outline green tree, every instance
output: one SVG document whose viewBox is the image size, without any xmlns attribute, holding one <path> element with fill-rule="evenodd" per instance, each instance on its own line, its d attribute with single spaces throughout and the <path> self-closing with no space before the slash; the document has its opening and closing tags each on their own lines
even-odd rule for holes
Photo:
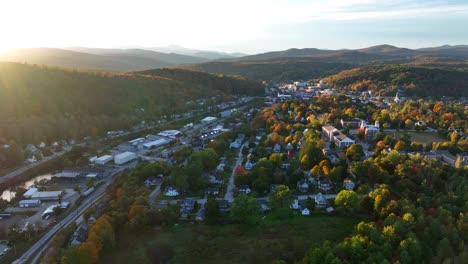
<svg viewBox="0 0 468 264">
<path fill-rule="evenodd" d="M 282 185 L 278 185 L 275 189 L 274 191 L 269 194 L 269 203 L 271 208 L 275 209 L 288 208 L 291 204 L 293 199 L 292 195 L 292 191 L 290 190 L 288 186 Z"/>
<path fill-rule="evenodd" d="M 205 216 L 206 222 L 210 224 L 214 224 L 218 222 L 220 219 L 220 215 L 221 217 L 219 206 L 217 202 L 213 197 L 209 197 L 207 200 L 207 202 L 205 204 Z"/>
<path fill-rule="evenodd" d="M 234 201 L 230 213 L 231 218 L 235 221 L 240 223 L 249 224 L 253 224 L 257 223 L 260 217 L 260 205 L 256 199 L 252 197 L 247 195 L 241 194 Z"/>
<path fill-rule="evenodd" d="M 335 205 L 342 209 L 346 212 L 353 212 L 357 210 L 359 206 L 359 199 L 357 195 L 354 191 L 343 190 L 338 193 L 338 194 L 335 199 Z"/>
<path fill-rule="evenodd" d="M 346 155 L 350 160 L 355 161 L 359 161 L 365 154 L 362 145 L 358 144 L 352 144 L 346 151 Z"/>
</svg>

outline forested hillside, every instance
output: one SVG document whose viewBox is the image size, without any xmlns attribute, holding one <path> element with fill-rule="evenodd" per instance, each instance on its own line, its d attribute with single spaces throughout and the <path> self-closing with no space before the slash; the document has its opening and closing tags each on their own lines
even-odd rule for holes
<svg viewBox="0 0 468 264">
<path fill-rule="evenodd" d="M 405 65 L 373 65 L 344 71 L 326 78 L 323 80 L 332 88 L 340 88 L 349 89 L 357 91 L 365 91 L 369 89 L 375 91 L 380 90 L 391 91 L 400 88 L 406 87 L 407 95 L 423 97 L 426 96 L 468 96 L 468 72 L 455 70 L 416 67 Z"/>
<path fill-rule="evenodd" d="M 243 95 L 260 93 L 263 91 L 260 84 L 226 76 L 220 77 L 203 73 L 192 72 L 186 73 L 182 70 L 178 70 L 172 75 L 170 70 L 164 70 L 165 76 L 148 75 L 144 76 L 136 73 L 118 74 L 95 72 L 82 72 L 12 63 L 0 63 L 0 140 L 6 142 L 13 140 L 21 144 L 62 139 L 80 138 L 104 133 L 109 130 L 126 128 L 142 120 L 154 120 L 164 114 L 187 111 L 190 106 L 186 102 L 199 98 L 220 95 L 239 94 Z"/>
<path fill-rule="evenodd" d="M 343 70 L 353 68 L 355 65 L 342 63 L 330 63 L 322 62 L 305 58 L 282 58 L 278 59 L 251 61 L 215 61 L 198 64 L 186 65 L 181 67 L 186 68 L 213 73 L 235 75 L 239 75 L 256 80 L 271 80 L 278 81 L 297 80 L 315 78 L 337 73 Z"/>
</svg>

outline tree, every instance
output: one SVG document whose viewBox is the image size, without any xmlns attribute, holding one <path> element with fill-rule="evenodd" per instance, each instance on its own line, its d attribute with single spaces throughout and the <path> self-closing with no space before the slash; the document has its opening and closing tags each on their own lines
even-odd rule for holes
<svg viewBox="0 0 468 264">
<path fill-rule="evenodd" d="M 210 224 L 214 224 L 218 222 L 220 218 L 220 213 L 219 206 L 217 202 L 213 197 L 209 197 L 207 200 L 207 202 L 205 204 L 205 214 L 206 222 Z"/>
<path fill-rule="evenodd" d="M 234 221 L 241 223 L 248 224 L 254 224 L 259 221 L 260 215 L 260 205 L 256 199 L 252 197 L 247 195 L 241 194 L 234 200 L 233 205 L 231 209 L 230 215 Z"/>
<path fill-rule="evenodd" d="M 394 149 L 398 151 L 406 149 L 405 148 L 405 143 L 403 141 L 399 141 L 395 144 Z"/>
<path fill-rule="evenodd" d="M 269 201 L 270 207 L 274 209 L 287 208 L 291 205 L 293 199 L 292 195 L 292 191 L 290 190 L 288 186 L 282 185 L 278 185 L 275 189 L 274 191 L 269 194 Z"/>
<path fill-rule="evenodd" d="M 362 145 L 358 144 L 352 144 L 346 151 L 346 155 L 350 160 L 355 161 L 359 161 L 365 154 Z"/>
<path fill-rule="evenodd" d="M 338 193 L 338 194 L 335 199 L 335 205 L 336 205 L 341 208 L 346 212 L 354 212 L 359 206 L 359 200 L 357 194 L 353 191 L 343 190 Z"/>
</svg>

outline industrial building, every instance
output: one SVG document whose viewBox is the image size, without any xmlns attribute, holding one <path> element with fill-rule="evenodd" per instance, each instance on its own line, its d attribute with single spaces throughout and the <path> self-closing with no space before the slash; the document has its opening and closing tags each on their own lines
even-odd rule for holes
<svg viewBox="0 0 468 264">
<path fill-rule="evenodd" d="M 21 200 L 19 203 L 19 207 L 23 208 L 34 207 L 38 207 L 41 203 L 41 201 L 36 199 L 32 200 Z"/>
<path fill-rule="evenodd" d="M 208 124 L 213 122 L 217 120 L 217 118 L 215 117 L 208 116 L 201 120 L 201 123 L 206 124 Z"/>
<path fill-rule="evenodd" d="M 31 188 L 23 194 L 23 197 L 27 199 L 31 199 L 32 195 L 37 192 L 38 192 L 38 189 L 36 188 Z"/>
<path fill-rule="evenodd" d="M 131 152 L 124 152 L 120 154 L 119 154 L 114 157 L 114 163 L 118 165 L 122 165 L 123 164 L 131 161 L 136 159 L 137 157 L 135 153 Z"/>
<path fill-rule="evenodd" d="M 62 173 L 58 173 L 54 175 L 54 177 L 59 178 L 73 179 L 79 176 L 80 174 L 81 173 L 73 172 L 60 172 Z"/>
<path fill-rule="evenodd" d="M 139 138 L 129 141 L 129 144 L 133 146 L 137 146 L 142 144 L 146 141 L 145 140 L 144 138 Z"/>
<path fill-rule="evenodd" d="M 143 143 L 143 147 L 149 149 L 156 148 L 170 143 L 171 142 L 167 139 L 165 138 L 161 138 L 144 144 Z"/>
<path fill-rule="evenodd" d="M 59 198 L 63 193 L 63 191 L 39 191 L 32 194 L 31 199 L 37 199 L 42 201 L 47 200 L 58 200 Z"/>
<path fill-rule="evenodd" d="M 165 137 L 173 139 L 178 138 L 182 136 L 181 132 L 177 130 L 166 130 L 158 133 L 158 136 Z"/>
<path fill-rule="evenodd" d="M 104 155 L 100 157 L 94 160 L 96 161 L 93 161 L 97 164 L 102 165 L 104 165 L 109 162 L 113 160 L 113 156 L 109 155 Z"/>
</svg>

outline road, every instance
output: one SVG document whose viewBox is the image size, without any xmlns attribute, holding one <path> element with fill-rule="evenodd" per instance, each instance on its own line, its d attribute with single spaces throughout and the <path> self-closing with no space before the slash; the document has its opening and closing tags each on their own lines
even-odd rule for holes
<svg viewBox="0 0 468 264">
<path fill-rule="evenodd" d="M 27 263 L 30 259 L 32 263 L 37 263 L 40 257 L 48 247 L 51 240 L 57 232 L 73 223 L 77 219 L 91 206 L 98 202 L 104 195 L 108 186 L 109 186 L 112 181 L 113 176 L 121 172 L 125 168 L 121 168 L 113 173 L 109 180 L 106 181 L 106 183 L 88 197 L 75 211 L 70 214 L 51 229 L 41 238 L 24 253 L 20 258 L 12 263 L 15 264 Z"/>
<path fill-rule="evenodd" d="M 247 146 L 248 143 L 246 141 L 239 149 L 239 154 L 237 160 L 230 177 L 226 192 L 224 199 L 230 202 L 232 202 L 234 198 L 233 194 L 234 186 L 234 174 L 236 167 L 241 165 L 242 163 L 243 154 L 242 153 L 242 149 Z"/>
<path fill-rule="evenodd" d="M 1 177 L 0 178 L 0 184 L 2 184 L 6 182 L 12 178 L 14 178 L 30 169 L 31 169 L 37 166 L 53 159 L 61 156 L 71 150 L 71 148 L 67 149 L 62 150 L 64 151 L 54 153 L 50 156 L 43 159 L 32 164 L 26 165 Z"/>
</svg>

